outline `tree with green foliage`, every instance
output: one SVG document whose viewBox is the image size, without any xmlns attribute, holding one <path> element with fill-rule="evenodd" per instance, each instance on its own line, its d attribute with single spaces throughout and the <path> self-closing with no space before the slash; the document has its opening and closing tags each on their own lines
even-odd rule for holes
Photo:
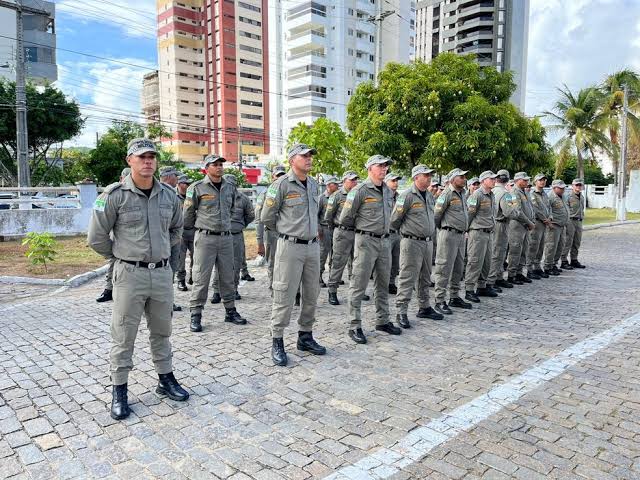
<svg viewBox="0 0 640 480">
<path fill-rule="evenodd" d="M 51 262 L 54 261 L 57 254 L 55 237 L 51 233 L 45 232 L 40 233 L 36 232 L 28 232 L 22 244 L 28 247 L 25 254 L 33 265 L 43 265 L 46 273 L 47 269 L 47 262 Z"/>
<path fill-rule="evenodd" d="M 69 101 L 61 90 L 49 85 L 40 88 L 28 83 L 26 87 L 28 128 L 28 143 L 32 186 L 49 183 L 48 176 L 58 176 L 56 162 L 46 161 L 52 147 L 74 137 L 80 133 L 85 121 L 81 115 L 79 105 L 74 101 Z M 6 105 L 0 109 L 0 178 L 10 184 L 17 185 L 16 140 L 16 117 L 15 108 L 10 107 L 16 103 L 15 83 L 0 79 L 0 105 Z"/>
<path fill-rule="evenodd" d="M 348 164 L 348 143 L 346 134 L 337 122 L 324 118 L 319 118 L 311 125 L 300 123 L 293 128 L 290 133 L 287 144 L 287 148 L 296 143 L 304 143 L 309 145 L 316 149 L 317 153 L 314 157 L 313 168 L 310 174 L 315 175 L 319 173 L 336 174 L 342 174 Z"/>
<path fill-rule="evenodd" d="M 396 163 L 394 170 L 407 172 L 418 163 L 426 163 L 444 173 L 457 166 L 477 173 L 489 169 L 506 168 L 512 170 L 543 168 L 547 164 L 551 152 L 545 141 L 545 131 L 539 121 L 526 119 L 508 100 L 515 89 L 511 72 L 500 73 L 494 67 L 481 67 L 470 57 L 446 53 L 438 56 L 431 63 L 388 64 L 379 76 L 379 86 L 367 81 L 359 85 L 348 106 L 347 126 L 353 137 L 352 150 L 366 157 L 377 153 L 391 157 Z"/>
<path fill-rule="evenodd" d="M 111 127 L 101 136 L 95 149 L 91 151 L 89 161 L 87 167 L 97 181 L 99 185 L 105 186 L 118 181 L 121 173 L 122 169 L 126 167 L 127 145 L 130 140 L 144 136 L 144 130 L 142 126 L 137 123 L 129 121 L 114 121 Z"/>
</svg>

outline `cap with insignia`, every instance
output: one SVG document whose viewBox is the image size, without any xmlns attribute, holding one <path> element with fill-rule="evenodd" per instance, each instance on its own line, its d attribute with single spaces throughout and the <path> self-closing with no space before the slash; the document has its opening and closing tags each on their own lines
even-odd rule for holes
<svg viewBox="0 0 640 480">
<path fill-rule="evenodd" d="M 508 170 L 504 169 L 500 169 L 497 173 L 497 176 L 506 177 L 506 179 L 510 179 L 510 174 Z"/>
<path fill-rule="evenodd" d="M 486 171 L 482 172 L 479 178 L 480 183 L 486 179 L 495 179 L 498 175 L 499 174 L 495 174 L 491 171 Z"/>
<path fill-rule="evenodd" d="M 345 180 L 354 180 L 359 178 L 358 174 L 356 172 L 352 171 L 347 171 L 343 174 L 342 178 L 343 182 Z"/>
<path fill-rule="evenodd" d="M 163 166 L 159 171 L 159 175 L 160 177 L 164 177 L 172 175 L 176 175 L 176 176 L 180 173 L 172 166 Z"/>
<path fill-rule="evenodd" d="M 513 180 L 515 181 L 522 180 L 530 180 L 530 178 L 527 174 L 526 172 L 517 172 L 514 176 Z"/>
<path fill-rule="evenodd" d="M 296 155 L 301 154 L 299 155 L 304 155 L 308 153 L 314 155 L 318 152 L 316 149 L 308 146 L 308 145 L 301 143 L 296 143 L 289 148 L 288 153 L 288 159 L 290 159 Z"/>
<path fill-rule="evenodd" d="M 547 179 L 547 176 L 543 173 L 538 173 L 534 178 L 534 182 L 536 182 L 543 179 Z"/>
<path fill-rule="evenodd" d="M 558 187 L 559 188 L 566 188 L 566 184 L 565 183 L 562 179 L 556 179 L 552 181 L 551 187 L 554 188 Z"/>
<path fill-rule="evenodd" d="M 178 177 L 178 183 L 189 184 L 193 183 L 192 182 L 192 181 L 187 175 L 183 174 Z"/>
<path fill-rule="evenodd" d="M 467 174 L 469 172 L 458 168 L 453 168 L 455 169 L 451 170 L 447 176 L 449 180 L 453 179 L 455 177 L 459 176 L 463 176 Z"/>
<path fill-rule="evenodd" d="M 391 172 L 387 174 L 384 179 L 385 182 L 389 181 L 393 181 L 402 179 L 402 176 L 394 173 L 392 173 Z"/>
<path fill-rule="evenodd" d="M 217 161 L 227 162 L 225 158 L 221 156 L 213 154 L 206 156 L 203 163 L 203 168 L 207 168 L 209 164 L 214 163 Z"/>
<path fill-rule="evenodd" d="M 376 154 L 377 155 L 373 155 L 368 158 L 365 164 L 365 168 L 369 169 L 368 168 L 374 165 L 380 164 L 384 164 L 391 165 L 393 162 L 393 160 L 389 158 L 382 155 Z"/>
<path fill-rule="evenodd" d="M 232 174 L 224 174 L 222 177 L 224 180 L 230 183 L 236 187 L 238 182 L 236 176 Z"/>
<path fill-rule="evenodd" d="M 132 140 L 128 143 L 127 156 L 133 155 L 138 156 L 148 152 L 157 153 L 156 144 L 150 140 L 146 138 L 137 138 Z"/>
<path fill-rule="evenodd" d="M 470 186 L 477 183 L 478 183 L 479 185 L 480 181 L 478 177 L 473 177 L 467 181 L 467 185 Z"/>
<path fill-rule="evenodd" d="M 123 169 L 121 173 L 121 177 L 125 177 L 131 173 L 131 168 L 127 167 Z"/>
<path fill-rule="evenodd" d="M 337 177 L 333 176 L 327 176 L 325 180 L 325 185 L 333 184 L 337 184 L 336 185 L 340 183 L 340 181 Z"/>
<path fill-rule="evenodd" d="M 572 181 L 572 185 L 583 185 L 584 183 L 583 179 L 581 178 L 577 178 Z"/>
<path fill-rule="evenodd" d="M 434 172 L 435 170 L 430 168 L 425 165 L 420 164 L 413 167 L 411 173 L 411 178 L 415 178 L 417 175 L 422 174 L 430 174 Z M 433 181 L 432 184 L 433 186 Z"/>
<path fill-rule="evenodd" d="M 272 172 L 273 176 L 275 176 L 277 177 L 286 173 L 286 170 L 284 166 L 280 165 L 276 165 L 273 169 Z"/>
</svg>

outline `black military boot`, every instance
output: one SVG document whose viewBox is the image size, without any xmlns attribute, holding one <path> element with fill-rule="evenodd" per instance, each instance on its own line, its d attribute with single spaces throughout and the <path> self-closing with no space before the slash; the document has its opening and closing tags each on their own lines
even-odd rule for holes
<svg viewBox="0 0 640 480">
<path fill-rule="evenodd" d="M 436 303 L 435 308 L 436 311 L 442 314 L 448 315 L 452 315 L 454 313 L 453 312 L 449 307 L 446 302 L 439 302 L 441 303 Z"/>
<path fill-rule="evenodd" d="M 175 378 L 173 372 L 165 374 L 159 374 L 159 382 L 155 392 L 160 395 L 164 395 L 175 401 L 186 401 L 189 397 L 189 393 L 183 388 L 180 385 Z"/>
<path fill-rule="evenodd" d="M 476 303 L 480 303 L 479 295 L 474 292 L 466 292 L 465 297 L 465 299 L 471 302 Z"/>
<path fill-rule="evenodd" d="M 524 283 L 532 283 L 532 280 L 528 278 L 524 275 L 522 273 L 518 273 L 516 276 L 517 279 Z"/>
<path fill-rule="evenodd" d="M 498 296 L 498 292 L 492 287 L 491 286 L 487 286 L 485 287 L 481 287 L 477 289 L 475 293 L 479 298 L 480 296 L 487 297 L 492 297 L 494 298 Z"/>
<path fill-rule="evenodd" d="M 532 272 L 542 278 L 549 278 L 549 275 L 541 269 L 537 269 L 532 271 Z"/>
<path fill-rule="evenodd" d="M 492 290 L 497 293 L 501 293 L 503 292 L 502 288 L 501 288 L 495 284 L 487 284 L 487 288 Z"/>
<path fill-rule="evenodd" d="M 574 268 L 581 269 L 587 268 L 577 260 L 573 260 L 570 262 L 570 266 Z"/>
<path fill-rule="evenodd" d="M 247 320 L 240 315 L 234 307 L 230 308 L 226 308 L 226 312 L 224 321 L 238 325 L 243 325 L 247 324 Z"/>
<path fill-rule="evenodd" d="M 419 318 L 428 318 L 434 320 L 443 320 L 445 316 L 437 312 L 431 307 L 426 307 L 428 308 L 420 308 L 417 314 L 415 315 Z"/>
<path fill-rule="evenodd" d="M 218 304 L 222 302 L 221 295 L 218 293 L 214 293 L 211 299 L 211 303 L 214 304 Z"/>
<path fill-rule="evenodd" d="M 110 414 L 113 419 L 120 420 L 127 418 L 131 412 L 128 403 L 128 392 L 127 383 L 119 385 L 114 385 L 112 388 L 112 401 Z"/>
<path fill-rule="evenodd" d="M 356 329 L 350 329 L 348 333 L 350 338 L 356 343 L 361 344 L 366 344 L 367 342 L 366 336 L 364 334 L 361 327 Z"/>
<path fill-rule="evenodd" d="M 112 290 L 108 289 L 104 289 L 102 293 L 96 298 L 96 302 L 100 303 L 110 301 L 113 301 Z"/>
<path fill-rule="evenodd" d="M 271 355 L 274 365 L 281 366 L 286 366 L 288 362 L 287 356 L 285 351 L 284 346 L 283 338 L 273 338 L 272 342 L 272 346 Z"/>
<path fill-rule="evenodd" d="M 396 295 L 397 293 L 397 286 L 394 284 L 389 284 L 388 288 L 388 292 L 389 294 Z"/>
<path fill-rule="evenodd" d="M 471 304 L 466 302 L 459 297 L 452 297 L 449 302 L 449 306 L 454 307 L 465 309 L 472 309 L 472 305 Z"/>
<path fill-rule="evenodd" d="M 498 279 L 495 283 L 495 284 L 497 287 L 506 288 L 513 288 L 514 286 L 509 279 L 509 281 L 507 281 L 503 279 Z"/>
<path fill-rule="evenodd" d="M 190 325 L 190 330 L 193 332 L 200 332 L 202 331 L 202 327 L 201 322 L 202 316 L 201 312 L 192 312 L 191 314 Z"/>
<path fill-rule="evenodd" d="M 542 278 L 542 277 L 533 271 L 527 273 L 527 278 L 533 280 L 541 280 Z"/>
<path fill-rule="evenodd" d="M 559 276 L 562 272 L 562 270 L 557 267 L 557 265 L 554 265 L 552 269 L 552 271 L 555 271 Z"/>
<path fill-rule="evenodd" d="M 322 274 L 320 275 L 319 284 L 321 288 L 326 288 L 327 286 L 323 279 Z"/>
<path fill-rule="evenodd" d="M 407 329 L 411 328 L 411 324 L 410 323 L 407 315 L 405 314 L 397 314 L 396 317 L 396 321 L 402 328 Z"/>
<path fill-rule="evenodd" d="M 182 311 L 182 307 L 181 306 L 174 303 L 172 307 L 173 312 Z"/>
<path fill-rule="evenodd" d="M 370 301 L 371 299 L 371 297 L 369 295 L 365 294 L 362 299 L 364 301 Z"/>
<path fill-rule="evenodd" d="M 328 292 L 328 300 L 329 304 L 334 305 L 340 305 L 340 303 L 338 299 L 337 294 L 336 292 Z"/>
<path fill-rule="evenodd" d="M 298 332 L 297 349 L 301 351 L 308 351 L 315 355 L 326 355 L 326 348 L 317 343 L 313 337 L 312 332 Z"/>
<path fill-rule="evenodd" d="M 241 280 L 248 281 L 250 282 L 255 281 L 255 278 L 251 276 L 248 272 L 247 272 L 242 275 Z"/>
<path fill-rule="evenodd" d="M 179 280 L 178 282 L 177 289 L 180 291 L 188 291 L 188 289 L 186 285 L 185 280 Z"/>
<path fill-rule="evenodd" d="M 509 277 L 508 280 L 512 285 L 524 285 L 524 282 L 523 282 L 516 277 Z"/>
<path fill-rule="evenodd" d="M 242 300 L 242 298 L 238 291 L 236 289 L 234 296 L 234 300 Z"/>
<path fill-rule="evenodd" d="M 562 261 L 560 267 L 561 269 L 566 270 L 572 270 L 575 268 L 568 263 L 569 262 L 563 261 Z"/>
<path fill-rule="evenodd" d="M 391 335 L 399 335 L 403 332 L 401 328 L 395 326 L 392 322 L 388 322 L 388 323 L 381 325 L 376 325 L 375 329 L 378 331 L 382 331 L 387 333 Z"/>
</svg>

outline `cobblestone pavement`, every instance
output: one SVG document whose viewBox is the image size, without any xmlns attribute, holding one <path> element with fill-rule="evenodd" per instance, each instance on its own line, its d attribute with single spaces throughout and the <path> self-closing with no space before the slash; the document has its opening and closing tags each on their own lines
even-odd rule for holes
<svg viewBox="0 0 640 480">
<path fill-rule="evenodd" d="M 49 294 L 61 289 L 61 286 L 26 284 L 20 284 L 0 283 L 0 305 L 6 304 L 6 303 L 18 301 Z"/>
<path fill-rule="evenodd" d="M 328 306 L 326 288 L 321 291 L 316 336 L 330 350 L 325 358 L 296 353 L 294 324 L 285 337 L 291 366 L 279 369 L 270 364 L 268 328 L 270 301 L 264 285 L 264 271 L 254 271 L 259 280 L 243 285 L 238 310 L 251 321 L 244 328 L 224 323 L 221 305 L 208 305 L 204 313 L 205 332 L 198 335 L 188 332 L 188 311 L 175 315 L 173 337 L 175 374 L 194 395 L 185 405 L 152 394 L 156 380 L 150 358 L 146 328 L 141 328 L 130 385 L 133 416 L 120 423 L 109 418 L 110 392 L 108 366 L 110 304 L 97 304 L 93 298 L 104 288 L 100 281 L 54 295 L 3 302 L 0 307 L 0 478 L 172 478 L 293 479 L 322 478 L 366 458 L 381 448 L 390 448 L 401 438 L 562 351 L 613 326 L 640 311 L 640 224 L 585 232 L 581 259 L 589 268 L 506 291 L 499 299 L 488 299 L 468 313 L 458 311 L 445 322 L 413 319 L 414 327 L 396 338 L 374 332 L 372 302 L 364 308 L 369 345 L 354 345 L 346 335 L 346 306 Z M 640 479 L 640 332 L 631 328 L 627 335 L 577 363 L 474 426 L 456 434 L 423 457 L 407 463 L 389 478 L 470 478 Z M 176 302 L 186 306 L 188 294 L 178 293 Z M 338 294 L 344 300 L 345 287 Z"/>
</svg>

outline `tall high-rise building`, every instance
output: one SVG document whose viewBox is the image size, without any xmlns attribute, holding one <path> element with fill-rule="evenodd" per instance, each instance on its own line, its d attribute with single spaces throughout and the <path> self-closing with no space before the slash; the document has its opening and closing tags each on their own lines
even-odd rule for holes
<svg viewBox="0 0 640 480">
<path fill-rule="evenodd" d="M 268 4 L 268 0 L 181 0 L 177 1 L 159 0 L 157 4 L 158 12 L 158 45 L 160 121 L 173 132 L 172 138 L 163 140 L 163 146 L 176 154 L 177 158 L 188 164 L 197 164 L 209 153 L 221 154 L 231 162 L 251 160 L 261 154 L 269 152 L 269 124 Z"/>
<path fill-rule="evenodd" d="M 417 37 L 416 46 L 416 58 L 428 62 L 442 52 L 452 52 L 462 54 L 475 54 L 479 65 L 496 67 L 500 71 L 513 71 L 517 88 L 510 100 L 524 112 L 526 81 L 529 14 L 529 0 L 424 0 L 418 2 L 416 20 Z"/>
<path fill-rule="evenodd" d="M 381 67 L 391 61 L 407 63 L 413 54 L 412 46 L 415 38 L 415 2 L 406 0 L 337 0 L 330 2 L 326 0 L 275 0 L 270 3 L 269 19 L 272 54 L 270 74 L 272 91 L 271 96 L 271 137 L 272 149 L 280 154 L 284 150 L 288 134 L 295 125 L 301 122 L 310 124 L 319 118 L 328 118 L 345 126 L 347 105 L 358 84 L 374 80 L 376 56 L 376 40 L 381 42 Z M 371 18 L 387 11 L 394 11 L 383 21 L 380 38 L 376 38 L 376 27 Z"/>
</svg>

